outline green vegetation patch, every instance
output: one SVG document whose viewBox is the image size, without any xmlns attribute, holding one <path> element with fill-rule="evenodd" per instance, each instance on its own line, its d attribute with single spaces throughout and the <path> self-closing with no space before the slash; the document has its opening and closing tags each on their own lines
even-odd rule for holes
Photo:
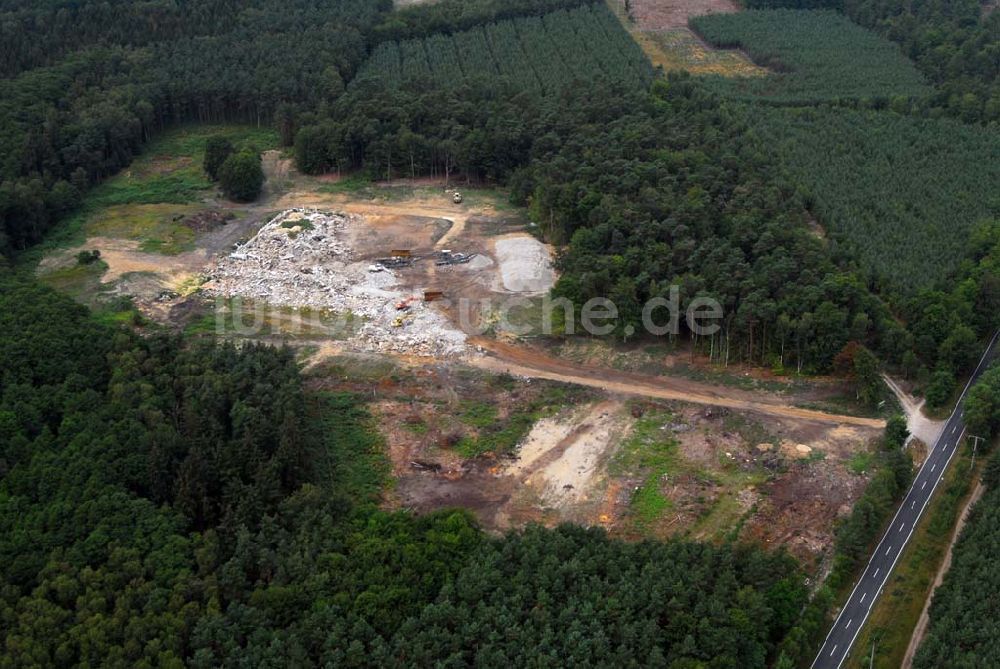
<svg viewBox="0 0 1000 669">
<path fill-rule="evenodd" d="M 463 402 L 460 406 L 458 415 L 461 422 L 475 429 L 476 435 L 466 434 L 460 438 L 454 448 L 465 457 L 475 457 L 486 453 L 503 454 L 514 452 L 518 445 L 528 434 L 535 423 L 542 418 L 552 415 L 564 406 L 586 396 L 586 391 L 575 387 L 558 384 L 546 384 L 541 392 L 527 401 L 517 403 L 507 416 L 500 416 L 496 406 L 488 402 L 471 400 Z M 501 385 L 505 379 L 501 375 L 496 382 Z"/>
<path fill-rule="evenodd" d="M 632 518 L 638 529 L 649 528 L 671 505 L 662 493 L 661 486 L 664 476 L 674 475 L 691 469 L 679 453 L 677 440 L 661 429 L 672 419 L 672 413 L 665 411 L 653 411 L 646 414 L 635 423 L 631 433 L 611 461 L 609 471 L 613 476 L 636 475 L 642 477 L 642 482 L 632 496 L 630 512 Z"/>
<path fill-rule="evenodd" d="M 36 262 L 45 252 L 82 243 L 89 237 L 106 237 L 138 240 L 142 251 L 173 255 L 192 249 L 196 232 L 182 222 L 185 217 L 201 209 L 200 202 L 212 192 L 213 186 L 203 171 L 205 143 L 211 136 L 223 136 L 237 146 L 252 146 L 263 151 L 280 146 L 276 131 L 240 125 L 195 125 L 169 131 L 149 143 L 130 166 L 97 186 L 87 193 L 79 210 L 59 224 L 43 241 L 20 259 L 24 263 Z"/>
<path fill-rule="evenodd" d="M 166 133 L 148 145 L 130 167 L 96 187 L 85 199 L 85 206 L 96 208 L 127 204 L 186 204 L 200 200 L 213 186 L 203 170 L 205 144 L 211 136 L 225 137 L 235 146 L 251 146 L 260 151 L 279 148 L 280 144 L 276 131 L 246 126 L 199 126 L 186 127 Z"/>
<path fill-rule="evenodd" d="M 750 98 L 762 98 L 774 102 L 804 104 L 844 99 L 887 100 L 894 97 L 912 98 L 924 96 L 932 92 L 913 63 L 904 56 L 898 46 L 851 22 L 841 14 L 829 11 L 789 10 L 782 9 L 708 15 L 692 19 L 691 26 L 709 42 L 717 47 L 745 49 L 755 63 L 774 70 L 775 74 L 765 77 L 729 78 L 712 78 L 713 86 L 725 93 Z"/>
<path fill-rule="evenodd" d="M 324 449 L 324 455 L 319 466 L 318 479 L 323 485 L 334 491 L 349 495 L 352 499 L 375 502 L 380 498 L 382 490 L 388 482 L 391 466 L 386 451 L 385 442 L 378 430 L 373 418 L 358 398 L 349 393 L 321 392 L 309 397 L 312 410 Z"/>
<path fill-rule="evenodd" d="M 98 260 L 87 264 L 78 262 L 43 274 L 39 277 L 40 281 L 48 286 L 68 295 L 78 301 L 87 301 L 101 291 L 101 278 L 108 268 L 104 261 Z"/>
<path fill-rule="evenodd" d="M 807 204 L 831 237 L 850 251 L 877 283 L 907 292 L 933 285 L 957 268 L 965 254 L 971 232 L 981 218 L 1000 215 L 1000 137 L 994 132 L 944 119 L 922 119 L 901 115 L 839 108 L 785 109 L 751 106 L 746 111 L 764 143 L 774 150 L 807 195 Z"/>
<path fill-rule="evenodd" d="M 641 480 L 630 501 L 630 519 L 635 530 L 647 533 L 674 505 L 662 492 L 668 481 L 681 477 L 692 478 L 711 487 L 715 492 L 711 499 L 702 499 L 698 517 L 694 524 L 683 529 L 683 535 L 721 541 L 739 534 L 741 518 L 747 515 L 738 498 L 741 492 L 766 480 L 769 474 L 761 468 L 746 469 L 723 455 L 716 466 L 704 466 L 685 457 L 678 440 L 668 428 L 676 417 L 668 410 L 656 409 L 648 412 L 635 422 L 632 430 L 609 464 L 609 473 L 617 477 L 637 478 Z M 726 422 L 726 431 L 736 431 L 750 444 L 774 439 L 759 424 L 746 421 L 738 416 L 729 416 Z"/>
</svg>

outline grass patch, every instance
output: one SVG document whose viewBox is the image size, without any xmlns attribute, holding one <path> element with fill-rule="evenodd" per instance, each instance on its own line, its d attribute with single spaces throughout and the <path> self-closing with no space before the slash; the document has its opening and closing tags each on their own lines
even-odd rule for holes
<svg viewBox="0 0 1000 669">
<path fill-rule="evenodd" d="M 487 402 L 472 400 L 462 402 L 459 417 L 462 422 L 473 427 L 480 428 L 485 428 L 495 423 L 498 415 L 497 408 L 493 405 Z"/>
<path fill-rule="evenodd" d="M 200 209 L 195 205 L 214 192 L 214 187 L 202 170 L 205 143 L 210 136 L 223 135 L 237 146 L 250 144 L 262 151 L 279 148 L 279 137 L 274 130 L 238 125 L 198 125 L 182 127 L 166 132 L 148 144 L 130 166 L 98 185 L 87 193 L 79 210 L 50 231 L 42 242 L 20 256 L 18 262 L 32 266 L 46 254 L 54 250 L 81 244 L 89 237 L 100 236 L 138 240 L 142 251 L 171 255 L 190 249 L 196 234 L 179 222 L 183 217 Z"/>
<path fill-rule="evenodd" d="M 901 557 L 879 600 L 858 636 L 855 650 L 845 663 L 845 667 L 864 669 L 869 667 L 873 639 L 877 642 L 873 666 L 882 669 L 896 669 L 900 667 L 912 634 L 945 554 L 960 513 L 973 489 L 972 481 L 978 480 L 979 465 L 974 472 L 970 472 L 970 454 L 964 451 L 955 457 Z"/>
<path fill-rule="evenodd" d="M 854 475 L 863 475 L 871 470 L 874 463 L 874 457 L 872 453 L 868 451 L 862 451 L 854 454 L 848 462 L 848 468 Z"/>
<path fill-rule="evenodd" d="M 727 541 L 738 531 L 748 512 L 740 501 L 739 494 L 747 488 L 763 483 L 770 475 L 763 469 L 747 470 L 724 456 L 720 457 L 719 470 L 707 469 L 685 458 L 673 433 L 663 428 L 675 420 L 671 412 L 661 409 L 648 412 L 635 422 L 632 431 L 610 462 L 608 469 L 612 476 L 638 479 L 642 481 L 630 500 L 629 521 L 634 531 L 644 533 L 654 529 L 658 521 L 673 508 L 673 502 L 663 494 L 663 482 L 685 475 L 720 490 L 718 496 L 710 503 L 706 503 L 696 521 L 682 532 L 686 536 L 717 541 Z M 740 418 L 726 424 L 726 430 L 750 431 L 756 440 L 765 441 L 763 428 L 755 432 L 752 424 L 740 424 Z"/>
<path fill-rule="evenodd" d="M 630 510 L 635 520 L 639 525 L 646 526 L 654 522 L 664 514 L 672 505 L 670 501 L 663 496 L 659 489 L 659 479 L 651 475 L 634 494 L 631 500 Z"/>
<path fill-rule="evenodd" d="M 108 265 L 103 260 L 98 260 L 89 264 L 82 264 L 78 263 L 48 272 L 39 276 L 40 281 L 62 293 L 67 294 L 75 300 L 93 306 L 93 299 L 102 289 L 101 278 L 108 269 Z"/>
<path fill-rule="evenodd" d="M 741 52 L 730 50 L 718 50 L 708 48 L 689 31 L 685 29 L 658 32 L 638 33 L 637 41 L 654 64 L 662 67 L 664 71 L 683 70 L 695 75 L 716 75 L 724 77 L 759 77 L 769 74 L 768 70 L 755 64 Z"/>
<path fill-rule="evenodd" d="M 311 397 L 311 410 L 324 447 L 324 453 L 317 465 L 317 478 L 319 483 L 352 499 L 367 502 L 377 502 L 385 485 L 389 482 L 390 464 L 386 452 L 384 440 L 378 431 L 373 418 L 359 398 L 350 393 L 320 392 Z"/>
<path fill-rule="evenodd" d="M 375 198 L 376 187 L 375 183 L 369 178 L 362 174 L 352 174 L 343 177 L 334 182 L 330 182 L 324 183 L 317 188 L 318 192 L 333 194 L 351 194 L 368 195 Z"/>
<path fill-rule="evenodd" d="M 217 335 L 232 339 L 270 337 L 281 337 L 299 341 L 320 340 L 344 340 L 353 335 L 365 320 L 351 313 L 340 313 L 323 309 L 279 307 L 243 298 L 219 298 L 208 303 L 206 312 L 191 320 L 185 330 L 188 335 Z"/>
<path fill-rule="evenodd" d="M 670 501 L 663 496 L 661 486 L 664 476 L 676 474 L 691 468 L 680 456 L 677 440 L 663 431 L 662 427 L 673 419 L 669 411 L 651 411 L 636 421 L 630 434 L 609 464 L 609 473 L 618 476 L 641 476 L 643 482 L 631 497 L 629 513 L 631 521 L 638 530 L 646 530 L 670 508 Z"/>
<path fill-rule="evenodd" d="M 553 415 L 562 407 L 587 395 L 587 390 L 559 384 L 547 384 L 537 396 L 517 406 L 505 417 L 499 417 L 495 405 L 478 401 L 466 401 L 461 403 L 459 418 L 463 423 L 476 429 L 476 435 L 465 434 L 454 448 L 462 456 L 468 458 L 480 456 L 486 453 L 505 454 L 514 452 L 519 444 L 528 434 L 535 423 L 542 418 Z"/>
</svg>

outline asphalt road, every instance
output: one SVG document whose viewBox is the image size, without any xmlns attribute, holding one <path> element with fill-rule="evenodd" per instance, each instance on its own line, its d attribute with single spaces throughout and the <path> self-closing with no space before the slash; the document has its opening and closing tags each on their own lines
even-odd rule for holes
<svg viewBox="0 0 1000 669">
<path fill-rule="evenodd" d="M 813 669 L 838 669 L 845 660 L 881 591 L 951 460 L 965 436 L 964 405 L 969 388 L 997 354 L 998 335 L 994 335 L 977 368 L 963 392 L 934 447 L 915 478 L 911 488 L 870 559 L 868 564 L 834 624 L 812 665 Z"/>
</svg>

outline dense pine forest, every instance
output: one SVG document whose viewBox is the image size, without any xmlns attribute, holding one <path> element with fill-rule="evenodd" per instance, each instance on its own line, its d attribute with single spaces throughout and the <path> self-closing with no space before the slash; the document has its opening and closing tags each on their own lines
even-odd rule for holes
<svg viewBox="0 0 1000 669">
<path fill-rule="evenodd" d="M 1000 61 L 997 56 L 1000 40 L 1000 13 L 985 11 L 979 0 L 953 0 L 949 2 L 929 0 L 747 0 L 746 8 L 836 9 L 858 24 L 874 30 L 899 44 L 906 55 L 911 58 L 937 88 L 936 93 L 925 100 L 922 108 L 930 114 L 946 113 L 968 122 L 1000 122 Z"/>
</svg>

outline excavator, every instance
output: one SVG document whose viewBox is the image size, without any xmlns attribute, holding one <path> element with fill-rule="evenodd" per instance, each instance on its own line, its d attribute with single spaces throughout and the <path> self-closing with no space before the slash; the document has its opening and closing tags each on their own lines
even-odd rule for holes
<svg viewBox="0 0 1000 669">
<path fill-rule="evenodd" d="M 395 307 L 397 311 L 407 311 L 411 308 L 411 304 L 420 298 L 417 296 L 412 296 L 396 303 Z"/>
</svg>

